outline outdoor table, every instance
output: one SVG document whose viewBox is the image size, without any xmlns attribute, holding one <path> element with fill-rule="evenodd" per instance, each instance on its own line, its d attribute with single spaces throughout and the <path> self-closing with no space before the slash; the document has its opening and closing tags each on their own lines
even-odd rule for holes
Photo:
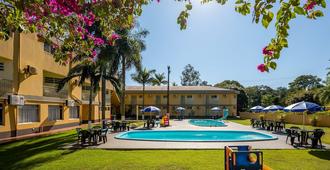
<svg viewBox="0 0 330 170">
<path fill-rule="evenodd" d="M 299 130 L 301 138 L 300 144 L 301 146 L 306 145 L 308 145 L 308 142 L 307 142 L 309 134 L 315 132 L 312 130 L 307 130 L 301 129 L 303 130 Z"/>
</svg>

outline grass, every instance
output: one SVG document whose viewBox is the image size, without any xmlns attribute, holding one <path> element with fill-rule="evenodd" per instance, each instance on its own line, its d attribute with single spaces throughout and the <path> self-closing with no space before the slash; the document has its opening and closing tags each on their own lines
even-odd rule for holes
<svg viewBox="0 0 330 170">
<path fill-rule="evenodd" d="M 28 139 L 7 144 L 0 145 L 0 167 L 7 170 L 14 169 L 59 169 L 63 170 L 68 169 L 160 169 L 171 169 L 175 170 L 182 169 L 223 169 L 224 163 L 223 150 L 127 150 L 129 151 L 117 150 L 85 149 L 72 150 L 62 149 L 63 146 L 69 143 L 75 142 L 76 138 L 74 130 L 66 132 L 37 138 Z M 329 164 L 330 162 L 330 151 L 310 150 L 263 150 L 264 154 L 264 163 L 276 170 L 292 170 L 299 169 L 310 170 L 315 169 L 330 170 Z"/>
<path fill-rule="evenodd" d="M 325 135 L 322 137 L 322 141 L 323 143 L 330 144 L 330 128 L 328 127 L 316 127 L 308 125 L 305 125 L 305 129 L 312 130 L 318 128 L 323 129 L 325 131 Z M 250 119 L 230 119 L 230 121 L 244 125 L 246 125 L 250 126 Z M 303 127 L 302 125 L 292 124 L 286 124 L 286 128 L 288 128 L 292 126 L 297 126 L 301 128 Z"/>
</svg>

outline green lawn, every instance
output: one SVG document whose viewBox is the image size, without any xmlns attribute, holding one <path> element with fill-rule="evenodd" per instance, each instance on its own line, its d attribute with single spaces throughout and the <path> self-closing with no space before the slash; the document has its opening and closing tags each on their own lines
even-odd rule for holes
<svg viewBox="0 0 330 170">
<path fill-rule="evenodd" d="M 0 145 L 0 167 L 7 170 L 12 169 L 93 169 L 183 169 L 223 169 L 224 163 L 222 150 L 150 150 L 126 151 L 116 151 L 96 149 L 84 149 L 74 150 L 60 149 L 63 145 L 75 141 L 75 131 L 68 131 L 70 132 L 61 133 L 49 136 L 31 139 Z M 308 150 L 264 150 L 264 160 L 267 165 L 277 170 L 289 170 L 299 169 L 310 170 L 315 169 L 330 170 L 330 151 Z"/>
<path fill-rule="evenodd" d="M 328 144 L 330 144 L 330 128 L 328 127 L 317 127 L 306 125 L 305 124 L 305 128 L 311 130 L 318 128 L 320 128 L 324 130 L 325 131 L 325 135 L 322 138 L 322 142 Z M 250 126 L 250 119 L 230 119 L 230 121 L 235 122 L 241 124 Z M 290 124 L 286 124 L 287 129 L 288 128 L 292 126 L 297 126 L 301 128 L 302 128 L 302 125 Z"/>
</svg>

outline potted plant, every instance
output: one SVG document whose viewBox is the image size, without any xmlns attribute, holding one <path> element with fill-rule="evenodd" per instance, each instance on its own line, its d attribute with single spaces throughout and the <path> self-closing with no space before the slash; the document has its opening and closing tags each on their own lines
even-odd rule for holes
<svg viewBox="0 0 330 170">
<path fill-rule="evenodd" d="M 313 126 L 317 126 L 317 116 L 315 114 L 311 120 L 312 127 Z"/>
</svg>

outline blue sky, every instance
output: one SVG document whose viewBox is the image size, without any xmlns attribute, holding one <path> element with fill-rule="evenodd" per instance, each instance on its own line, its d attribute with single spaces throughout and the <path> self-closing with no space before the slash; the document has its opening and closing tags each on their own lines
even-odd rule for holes
<svg viewBox="0 0 330 170">
<path fill-rule="evenodd" d="M 289 48 L 283 50 L 282 55 L 278 63 L 278 69 L 269 73 L 260 73 L 255 67 L 263 61 L 261 50 L 275 34 L 273 26 L 274 20 L 268 29 L 263 28 L 260 24 L 252 24 L 252 16 L 243 16 L 235 12 L 233 4 L 228 4 L 224 6 L 214 3 L 201 5 L 197 0 L 193 1 L 194 6 L 189 19 L 187 30 L 181 31 L 176 23 L 176 19 L 184 4 L 173 0 L 162 0 L 161 3 L 153 3 L 145 7 L 143 15 L 139 19 L 140 26 L 148 30 L 150 33 L 146 39 L 147 50 L 143 52 L 143 65 L 150 69 L 155 69 L 159 72 L 166 72 L 167 65 L 171 65 L 171 80 L 179 84 L 181 73 L 185 65 L 191 64 L 200 72 L 202 80 L 205 80 L 212 84 L 226 80 L 236 80 L 245 86 L 258 85 L 267 85 L 273 87 L 285 86 L 296 77 L 303 74 L 311 74 L 316 75 L 324 79 L 326 75 L 326 68 L 330 66 L 329 58 L 330 40 L 329 35 L 330 19 L 326 10 L 325 17 L 315 20 L 310 20 L 300 16 L 291 22 L 291 26 L 289 39 Z M 137 84 L 128 78 L 127 85 L 135 85 Z"/>
</svg>

